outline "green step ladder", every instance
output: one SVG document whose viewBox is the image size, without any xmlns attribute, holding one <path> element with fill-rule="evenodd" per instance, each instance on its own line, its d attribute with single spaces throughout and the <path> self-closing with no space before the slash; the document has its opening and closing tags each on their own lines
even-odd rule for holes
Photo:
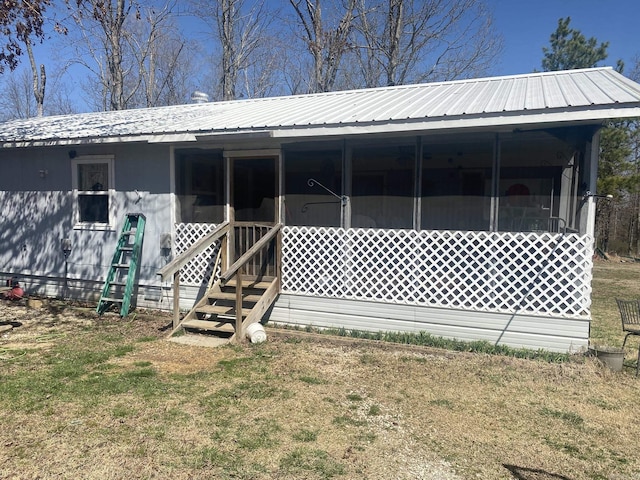
<svg viewBox="0 0 640 480">
<path fill-rule="evenodd" d="M 124 317 L 128 315 L 139 269 L 146 218 L 142 213 L 127 213 L 125 217 L 124 224 L 113 257 L 96 310 L 97 314 L 102 314 L 112 305 L 121 305 L 120 316 Z"/>
</svg>

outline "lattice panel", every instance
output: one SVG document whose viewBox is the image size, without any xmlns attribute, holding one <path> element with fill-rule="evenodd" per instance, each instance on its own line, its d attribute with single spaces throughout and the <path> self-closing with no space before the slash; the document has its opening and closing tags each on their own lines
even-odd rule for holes
<svg viewBox="0 0 640 480">
<path fill-rule="evenodd" d="M 207 249 L 201 254 L 184 266 L 180 273 L 180 280 L 182 284 L 199 286 L 208 282 L 211 277 L 220 243 L 216 242 Z M 187 250 L 191 245 L 201 238 L 215 229 L 217 225 L 211 224 L 182 223 L 176 224 L 175 243 L 175 254 L 176 256 Z M 215 274 L 219 275 L 220 271 Z"/>
<path fill-rule="evenodd" d="M 283 291 L 329 297 L 376 300 L 390 303 L 426 305 L 487 311 L 532 313 L 582 317 L 589 315 L 591 284 L 592 250 L 590 237 L 573 234 L 565 235 L 549 233 L 510 233 L 353 229 L 301 227 L 285 227 L 283 234 Z"/>
</svg>

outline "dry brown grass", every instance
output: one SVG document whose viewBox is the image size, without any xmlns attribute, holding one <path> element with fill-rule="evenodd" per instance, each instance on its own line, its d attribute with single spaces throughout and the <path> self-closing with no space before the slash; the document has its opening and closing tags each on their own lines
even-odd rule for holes
<svg viewBox="0 0 640 480">
<path fill-rule="evenodd" d="M 391 348 L 370 342 L 340 341 L 327 337 L 310 340 L 289 333 L 271 334 L 266 345 L 210 349 L 176 344 L 162 339 L 168 318 L 139 314 L 133 322 L 110 317 L 100 319 L 64 306 L 52 314 L 3 304 L 0 318 L 22 324 L 0 339 L 0 478 L 116 478 L 371 479 L 639 479 L 637 407 L 640 382 L 630 372 L 615 373 L 584 357 L 561 365 L 499 356 L 447 352 L 425 348 Z M 594 283 L 594 332 L 602 332 L 599 343 L 622 341 L 616 312 L 611 310 L 611 294 L 640 295 L 640 286 L 634 280 L 640 270 L 635 264 L 597 265 Z"/>
</svg>

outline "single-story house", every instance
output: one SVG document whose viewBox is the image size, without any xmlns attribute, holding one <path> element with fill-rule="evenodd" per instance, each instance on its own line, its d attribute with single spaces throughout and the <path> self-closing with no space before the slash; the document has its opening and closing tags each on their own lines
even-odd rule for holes
<svg viewBox="0 0 640 480">
<path fill-rule="evenodd" d="M 425 331 L 438 336 L 557 351 L 577 350 L 588 344 L 595 208 L 596 188 L 600 128 L 608 118 L 640 117 L 640 86 L 608 67 L 424 84 L 39 118 L 0 123 L 0 200 L 0 277 L 17 277 L 28 293 L 99 301 L 127 213 L 143 214 L 146 224 L 133 301 L 138 307 L 189 310 L 215 292 L 240 302 L 262 303 L 260 316 L 277 323 L 378 331 Z M 195 321 L 212 321 L 220 312 L 211 298 Z M 269 277 L 271 296 L 265 302 L 251 288 Z M 242 271 L 245 289 L 223 290 Z M 261 253 L 237 263 L 258 250 L 251 247 L 263 238 Z"/>
</svg>

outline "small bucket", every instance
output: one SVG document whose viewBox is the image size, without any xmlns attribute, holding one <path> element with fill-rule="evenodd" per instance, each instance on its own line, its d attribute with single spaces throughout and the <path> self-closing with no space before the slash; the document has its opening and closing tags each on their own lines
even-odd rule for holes
<svg viewBox="0 0 640 480">
<path fill-rule="evenodd" d="M 246 328 L 246 336 L 250 339 L 251 343 L 259 343 L 266 342 L 267 338 L 265 330 L 262 324 L 258 323 L 253 323 Z"/>
<path fill-rule="evenodd" d="M 590 353 L 611 370 L 617 372 L 622 371 L 624 358 L 624 350 L 614 347 L 590 347 Z"/>
</svg>

